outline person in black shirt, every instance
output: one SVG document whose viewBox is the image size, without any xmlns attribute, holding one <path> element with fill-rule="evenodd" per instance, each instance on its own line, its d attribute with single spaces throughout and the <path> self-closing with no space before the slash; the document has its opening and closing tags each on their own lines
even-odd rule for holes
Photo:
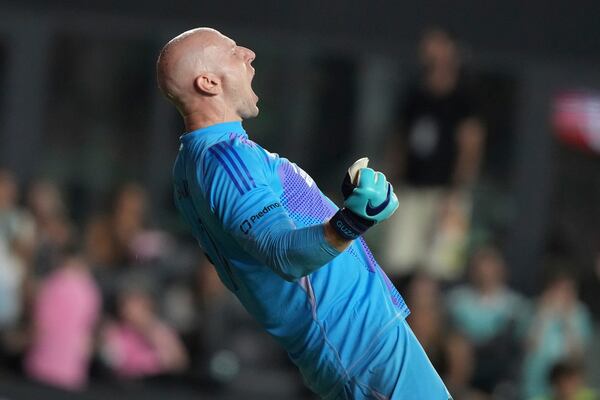
<svg viewBox="0 0 600 400">
<path fill-rule="evenodd" d="M 439 29 L 433 29 L 426 32 L 420 43 L 420 61 L 423 69 L 420 78 L 407 88 L 399 111 L 399 134 L 395 135 L 389 149 L 396 176 L 402 177 L 397 186 L 401 206 L 387 236 L 386 257 L 392 273 L 404 273 L 419 265 L 426 265 L 436 277 L 453 278 L 459 273 L 459 266 L 468 226 L 468 189 L 474 182 L 478 172 L 484 133 L 481 122 L 474 110 L 474 101 L 462 80 L 461 62 L 457 43 L 449 33 Z"/>
</svg>

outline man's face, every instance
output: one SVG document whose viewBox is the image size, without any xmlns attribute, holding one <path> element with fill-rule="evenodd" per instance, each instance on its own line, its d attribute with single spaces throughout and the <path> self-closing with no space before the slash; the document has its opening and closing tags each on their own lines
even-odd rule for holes
<svg viewBox="0 0 600 400">
<path fill-rule="evenodd" d="M 255 57 L 255 53 L 250 49 L 237 45 L 235 41 L 223 35 L 219 44 L 220 70 L 222 74 L 223 90 L 226 99 L 242 119 L 251 118 L 257 116 L 259 111 L 257 105 L 258 97 L 254 92 L 251 86 L 255 71 L 251 64 Z"/>
<path fill-rule="evenodd" d="M 422 39 L 420 45 L 420 56 L 421 62 L 426 68 L 443 67 L 447 67 L 455 65 L 458 57 L 456 45 L 453 40 L 441 31 L 433 31 L 426 34 Z"/>
</svg>

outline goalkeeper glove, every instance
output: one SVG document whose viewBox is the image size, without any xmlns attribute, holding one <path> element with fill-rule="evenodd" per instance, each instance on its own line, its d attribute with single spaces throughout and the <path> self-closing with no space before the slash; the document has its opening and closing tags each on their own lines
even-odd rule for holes
<svg viewBox="0 0 600 400">
<path fill-rule="evenodd" d="M 353 240 L 360 236 L 375 224 L 383 221 L 391 216 L 398 207 L 398 201 L 391 185 L 386 179 L 384 174 L 367 167 L 369 158 L 363 158 L 358 160 L 349 168 L 342 185 L 342 191 L 344 198 L 344 206 L 331 218 L 330 223 L 340 236 L 348 240 Z"/>
</svg>

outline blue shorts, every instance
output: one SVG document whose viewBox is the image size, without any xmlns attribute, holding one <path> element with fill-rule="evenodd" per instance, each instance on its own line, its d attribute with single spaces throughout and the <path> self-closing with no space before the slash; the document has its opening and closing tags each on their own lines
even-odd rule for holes
<svg viewBox="0 0 600 400">
<path fill-rule="evenodd" d="M 451 400 L 451 396 L 406 321 L 402 320 L 395 328 L 390 329 L 388 334 L 376 347 L 370 356 L 349 371 L 351 378 L 344 386 L 342 391 L 331 397 L 332 400 L 364 400 L 368 399 L 383 400 Z"/>
</svg>

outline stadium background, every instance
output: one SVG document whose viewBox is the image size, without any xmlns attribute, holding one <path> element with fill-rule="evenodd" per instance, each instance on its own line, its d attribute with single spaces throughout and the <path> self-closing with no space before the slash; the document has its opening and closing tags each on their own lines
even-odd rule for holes
<svg viewBox="0 0 600 400">
<path fill-rule="evenodd" d="M 466 280 L 470 253 L 480 245 L 493 245 L 503 254 L 510 286 L 526 298 L 534 314 L 544 289 L 544 278 L 550 269 L 566 269 L 575 277 L 580 296 L 596 328 L 585 344 L 587 385 L 599 387 L 598 312 L 600 301 L 600 157 L 590 144 L 586 150 L 561 140 L 556 121 L 558 95 L 574 91 L 590 103 L 581 117 L 591 120 L 587 134 L 598 142 L 600 63 L 600 3 L 594 1 L 562 2 L 415 2 L 271 2 L 267 5 L 250 2 L 206 3 L 187 1 L 25 1 L 0 3 L 0 164 L 3 184 L 14 180 L 20 189 L 14 213 L 34 216 L 17 219 L 24 226 L 0 230 L 32 231 L 26 251 L 18 253 L 24 290 L 7 289 L 15 274 L 8 262 L 0 269 L 0 304 L 20 303 L 21 312 L 1 324 L 0 398 L 164 398 L 312 398 L 302 390 L 296 372 L 273 344 L 218 286 L 174 209 L 169 176 L 182 127 L 176 114 L 155 88 L 154 65 L 159 48 L 177 33 L 195 26 L 214 26 L 256 52 L 254 89 L 260 97 L 261 116 L 244 124 L 254 141 L 299 163 L 335 201 L 341 173 L 352 160 L 367 154 L 376 166 L 385 168 L 386 144 L 396 128 L 398 98 L 417 67 L 417 46 L 421 33 L 430 26 L 440 26 L 454 33 L 474 84 L 476 101 L 487 132 L 480 176 L 472 190 L 473 206 L 463 275 L 451 281 L 435 281 L 432 288 L 441 299 L 435 311 L 446 315 L 444 296 Z M 183 371 L 140 378 L 115 376 L 101 356 L 102 333 L 95 332 L 89 384 L 73 392 L 32 381 L 21 364 L 31 346 L 35 303 L 45 279 L 65 261 L 59 256 L 52 258 L 41 240 L 44 224 L 34 204 L 64 204 L 58 228 L 51 225 L 44 234 L 70 237 L 49 247 L 74 244 L 98 286 L 103 305 L 96 324 L 103 327 L 117 313 L 123 291 L 150 292 L 158 317 L 184 342 L 188 365 Z M 519 373 L 493 390 L 497 399 L 521 398 Z M 139 235 L 126 236 L 136 243 L 119 243 L 119 232 L 104 232 L 128 217 Z M 370 244 L 381 254 L 383 230 L 369 238 Z M 525 360 L 530 348 L 523 342 L 514 357 Z M 411 284 L 399 277 L 410 307 Z M 476 355 L 478 344 L 466 343 Z"/>
</svg>

